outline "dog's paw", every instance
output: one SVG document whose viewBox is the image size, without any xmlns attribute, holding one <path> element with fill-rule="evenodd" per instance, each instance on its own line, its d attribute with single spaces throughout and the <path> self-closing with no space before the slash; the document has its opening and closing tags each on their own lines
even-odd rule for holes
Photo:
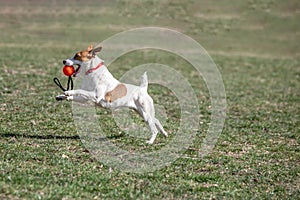
<svg viewBox="0 0 300 200">
<path fill-rule="evenodd" d="M 153 141 L 150 139 L 151 140 L 147 140 L 146 143 L 149 144 L 153 144 L 155 142 Z"/>
<path fill-rule="evenodd" d="M 67 90 L 69 91 L 65 91 L 64 94 L 66 96 L 73 96 L 74 94 L 74 90 Z"/>
<path fill-rule="evenodd" d="M 165 131 L 163 131 L 162 134 L 166 137 L 168 137 L 168 133 Z"/>
<path fill-rule="evenodd" d="M 97 103 L 101 105 L 101 107 L 108 108 L 106 107 L 110 107 L 108 105 L 109 103 L 103 99 L 98 100 L 97 98 Z"/>
<path fill-rule="evenodd" d="M 66 99 L 68 101 L 72 101 L 73 100 L 73 96 L 67 96 Z"/>
<path fill-rule="evenodd" d="M 56 100 L 59 101 L 66 100 L 67 98 L 67 96 L 63 95 L 58 95 L 57 97 L 56 95 Z"/>
</svg>

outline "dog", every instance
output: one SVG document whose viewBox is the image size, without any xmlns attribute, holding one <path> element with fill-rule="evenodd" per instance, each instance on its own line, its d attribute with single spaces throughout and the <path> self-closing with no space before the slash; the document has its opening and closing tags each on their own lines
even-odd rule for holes
<svg viewBox="0 0 300 200">
<path fill-rule="evenodd" d="M 159 131 L 166 137 L 169 135 L 166 132 L 160 122 L 155 116 L 155 112 L 153 100 L 147 92 L 148 86 L 148 80 L 146 71 L 141 78 L 141 82 L 139 86 L 123 83 L 114 78 L 105 65 L 103 60 L 96 55 L 101 51 L 102 47 L 93 48 L 91 44 L 87 49 L 76 53 L 73 57 L 63 60 L 63 64 L 72 66 L 76 65 L 78 66 L 73 75 L 75 77 L 81 74 L 81 75 L 85 76 L 82 83 L 81 89 L 64 91 L 64 94 L 56 97 L 59 100 L 65 100 L 83 103 L 90 101 L 101 107 L 113 110 L 124 108 L 129 108 L 134 110 L 142 117 L 149 127 L 152 134 L 151 138 L 146 143 L 153 144 Z"/>
</svg>

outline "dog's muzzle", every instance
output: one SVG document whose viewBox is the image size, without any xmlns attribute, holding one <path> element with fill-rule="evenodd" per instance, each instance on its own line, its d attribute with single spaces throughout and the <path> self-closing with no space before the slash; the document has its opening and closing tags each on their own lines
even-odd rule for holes
<svg viewBox="0 0 300 200">
<path fill-rule="evenodd" d="M 66 65 L 73 66 L 74 64 L 74 62 L 72 60 L 68 59 L 64 60 L 63 59 L 63 64 Z"/>
<path fill-rule="evenodd" d="M 76 77 L 80 70 L 81 65 L 80 64 L 76 62 L 76 59 L 75 62 L 71 59 L 65 59 L 67 60 L 63 60 L 63 64 L 65 65 L 72 66 L 77 65 L 77 69 L 76 67 L 75 72 L 73 75 L 73 77 Z"/>
</svg>

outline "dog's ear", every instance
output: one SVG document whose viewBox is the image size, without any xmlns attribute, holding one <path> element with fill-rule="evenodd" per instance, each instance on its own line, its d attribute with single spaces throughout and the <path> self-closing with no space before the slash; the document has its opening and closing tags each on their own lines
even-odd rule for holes
<svg viewBox="0 0 300 200">
<path fill-rule="evenodd" d="M 99 53 L 102 49 L 102 47 L 96 47 L 96 48 L 92 50 L 92 54 L 95 55 Z"/>
<path fill-rule="evenodd" d="M 90 47 L 87 48 L 88 53 L 89 52 L 93 50 L 93 45 L 92 44 L 88 46 Z"/>
</svg>

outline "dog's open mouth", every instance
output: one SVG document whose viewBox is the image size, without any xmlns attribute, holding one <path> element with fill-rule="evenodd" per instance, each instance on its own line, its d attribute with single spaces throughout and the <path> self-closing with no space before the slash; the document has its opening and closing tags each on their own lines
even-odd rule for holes
<svg viewBox="0 0 300 200">
<path fill-rule="evenodd" d="M 73 73 L 73 77 L 76 77 L 77 75 L 80 71 L 81 65 L 77 64 L 74 64 L 78 67 L 75 69 L 74 75 Z"/>
</svg>

